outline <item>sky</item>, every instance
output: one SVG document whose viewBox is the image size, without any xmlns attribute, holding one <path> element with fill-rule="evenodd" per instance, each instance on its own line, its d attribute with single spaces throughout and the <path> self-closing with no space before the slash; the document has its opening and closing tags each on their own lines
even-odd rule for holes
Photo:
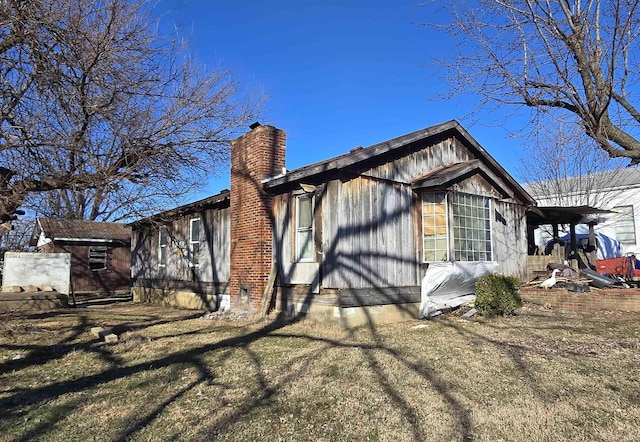
<svg viewBox="0 0 640 442">
<path fill-rule="evenodd" d="M 176 27 L 189 42 L 191 50 L 202 65 L 228 67 L 246 91 L 259 91 L 269 97 L 260 123 L 273 125 L 287 132 L 286 167 L 290 170 L 340 155 L 359 145 L 365 147 L 433 125 L 456 119 L 510 173 L 518 180 L 518 165 L 523 157 L 520 153 L 520 141 L 510 135 L 521 123 L 506 126 L 488 116 L 480 121 L 468 115 L 478 106 L 479 98 L 471 96 L 444 99 L 448 88 L 437 60 L 452 55 L 454 42 L 424 23 L 443 23 L 448 19 L 444 1 L 404 0 L 334 0 L 314 1 L 270 0 L 161 0 L 155 8 L 163 9 L 163 24 Z M 196 195 L 186 195 L 184 203 L 215 194 L 229 186 L 228 171 L 212 177 L 204 190 Z"/>
</svg>

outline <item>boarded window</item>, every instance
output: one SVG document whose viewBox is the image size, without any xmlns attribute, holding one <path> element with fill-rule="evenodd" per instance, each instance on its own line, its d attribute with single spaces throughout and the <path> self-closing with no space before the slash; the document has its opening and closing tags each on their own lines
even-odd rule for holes
<svg viewBox="0 0 640 442">
<path fill-rule="evenodd" d="M 312 194 L 304 194 L 296 197 L 296 261 L 314 261 L 313 229 L 313 198 Z"/>
<path fill-rule="evenodd" d="M 190 265 L 195 267 L 199 267 L 200 241 L 200 218 L 190 219 L 190 238 L 189 253 Z"/>
<path fill-rule="evenodd" d="M 423 261 L 427 262 L 448 260 L 448 244 L 447 211 L 445 193 L 422 193 L 422 228 L 423 236 L 422 240 L 423 248 Z"/>
<path fill-rule="evenodd" d="M 159 254 L 158 256 L 159 266 L 162 267 L 166 266 L 167 252 L 167 229 L 164 225 L 159 228 Z"/>
<path fill-rule="evenodd" d="M 616 239 L 622 243 L 629 243 L 633 244 L 636 243 L 635 224 L 633 206 L 620 206 L 613 209 L 617 214 L 615 218 Z"/>
<path fill-rule="evenodd" d="M 106 269 L 108 250 L 107 246 L 90 246 L 89 249 L 89 258 L 88 256 L 89 267 L 92 271 L 96 271 Z"/>
</svg>

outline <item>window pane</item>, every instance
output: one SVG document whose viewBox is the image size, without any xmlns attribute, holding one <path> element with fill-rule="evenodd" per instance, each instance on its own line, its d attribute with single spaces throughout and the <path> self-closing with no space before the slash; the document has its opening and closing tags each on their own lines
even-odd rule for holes
<svg viewBox="0 0 640 442">
<path fill-rule="evenodd" d="M 191 254 L 192 254 L 191 258 L 191 262 L 194 266 L 199 264 L 199 243 L 192 243 L 191 246 Z"/>
<path fill-rule="evenodd" d="M 193 219 L 195 220 L 191 220 L 191 241 L 199 241 L 199 232 L 200 220 L 198 219 Z"/>
<path fill-rule="evenodd" d="M 297 212 L 296 221 L 296 260 L 313 261 L 314 259 L 313 228 L 313 197 L 310 193 L 296 197 L 296 208 Z"/>
<path fill-rule="evenodd" d="M 159 265 L 162 266 L 166 265 L 166 254 L 167 234 L 167 230 L 165 226 L 161 226 L 159 229 Z"/>
<path fill-rule="evenodd" d="M 190 223 L 190 243 L 189 247 L 190 257 L 190 265 L 195 266 L 199 265 L 199 256 L 200 244 L 199 240 L 200 236 L 199 232 L 200 224 L 200 219 L 192 219 Z"/>
<path fill-rule="evenodd" d="M 304 196 L 298 198 L 298 228 L 310 228 L 312 225 L 312 200 L 310 196 Z"/>
<path fill-rule="evenodd" d="M 304 260 L 309 260 L 313 259 L 312 231 L 308 230 L 299 232 L 298 237 L 299 244 L 298 245 L 298 255 L 299 259 Z"/>
<path fill-rule="evenodd" d="M 489 261 L 492 259 L 491 252 L 491 237 L 489 212 L 489 199 L 485 197 L 474 195 L 455 193 L 452 196 L 451 206 L 453 221 L 455 227 L 453 240 L 454 256 L 456 260 L 475 261 Z"/>
</svg>

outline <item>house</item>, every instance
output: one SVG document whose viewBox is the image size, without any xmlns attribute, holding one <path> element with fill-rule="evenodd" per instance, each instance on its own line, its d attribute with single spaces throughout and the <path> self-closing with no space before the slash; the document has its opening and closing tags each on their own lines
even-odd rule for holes
<svg viewBox="0 0 640 442">
<path fill-rule="evenodd" d="M 527 192 L 534 197 L 540 206 L 579 206 L 586 205 L 600 209 L 605 213 L 593 219 L 594 231 L 620 242 L 622 254 L 633 253 L 640 253 L 640 170 L 636 167 L 629 167 L 555 180 L 535 182 L 523 185 Z M 551 234 L 542 230 L 539 234 L 537 246 L 543 246 L 551 238 Z"/>
<path fill-rule="evenodd" d="M 73 294 L 106 294 L 129 293 L 131 289 L 131 228 L 125 224 L 106 222 L 97 222 L 67 219 L 37 218 L 30 245 L 37 247 L 38 252 L 53 253 L 70 253 L 71 290 Z"/>
<path fill-rule="evenodd" d="M 457 121 L 449 121 L 301 168 L 289 171 L 285 170 L 285 131 L 255 123 L 250 131 L 231 143 L 231 190 L 133 223 L 133 255 L 134 299 L 186 303 L 190 298 L 192 306 L 211 307 L 219 295 L 228 294 L 232 305 L 245 301 L 257 308 L 273 291 L 277 308 L 288 312 L 343 321 L 390 320 L 399 316 L 417 316 L 421 281 L 430 262 L 446 261 L 498 262 L 500 272 L 525 278 L 527 257 L 526 210 L 535 201 Z"/>
</svg>

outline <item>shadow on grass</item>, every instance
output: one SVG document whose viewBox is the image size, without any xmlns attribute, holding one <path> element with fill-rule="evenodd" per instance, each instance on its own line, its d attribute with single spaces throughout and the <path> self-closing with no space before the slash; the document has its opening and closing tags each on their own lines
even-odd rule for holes
<svg viewBox="0 0 640 442">
<path fill-rule="evenodd" d="M 130 440 L 159 420 L 167 408 L 204 383 L 226 387 L 220 380 L 225 376 L 207 363 L 206 356 L 215 353 L 223 361 L 230 358 L 233 350 L 244 352 L 250 362 L 245 374 L 254 381 L 255 388 L 233 409 L 207 424 L 206 435 L 227 431 L 249 414 L 271 402 L 289 385 L 301 377 L 331 349 L 344 349 L 361 354 L 367 369 L 387 401 L 399 412 L 411 438 L 416 441 L 427 440 L 419 407 L 407 397 L 381 361 L 380 354 L 390 358 L 410 373 L 425 382 L 442 400 L 453 421 L 449 439 L 473 440 L 473 421 L 470 409 L 459 400 L 439 373 L 385 342 L 368 310 L 364 309 L 369 343 L 358 342 L 354 333 L 347 343 L 320 337 L 287 334 L 287 326 L 304 319 L 304 313 L 289 319 L 282 314 L 253 331 L 129 365 L 108 346 L 92 342 L 81 345 L 70 344 L 89 324 L 79 311 L 80 320 L 69 335 L 59 343 L 62 354 L 75 350 L 98 354 L 109 366 L 103 371 L 17 391 L 5 391 L 0 404 L 7 418 L 17 418 L 27 407 L 36 407 L 61 395 L 79 393 L 98 386 L 129 379 L 142 372 L 148 373 L 185 366 L 194 367 L 197 377 L 173 392 L 166 392 L 158 385 L 158 397 L 148 405 L 151 409 L 134 417 L 117 436 L 115 440 Z M 336 208 L 329 215 L 335 218 L 332 232 L 324 232 L 326 237 L 306 239 L 322 246 L 317 263 L 323 280 L 330 278 L 345 284 L 337 288 L 354 289 L 354 305 L 365 306 L 399 303 L 386 289 L 401 286 L 398 281 L 417 287 L 420 282 L 420 266 L 414 216 L 418 197 L 411 188 L 411 183 L 369 177 L 360 179 L 351 189 L 348 202 L 336 197 L 345 207 L 360 205 L 369 215 L 350 219 Z M 273 337 L 294 337 L 324 344 L 322 349 L 286 362 L 277 381 L 265 376 L 264 360 L 251 346 Z M 277 220 L 271 206 L 265 207 L 274 230 L 273 257 L 281 265 L 289 260 L 290 243 L 290 221 L 296 218 L 289 203 Z M 211 254 L 208 259 L 212 268 L 212 281 L 204 282 L 196 271 L 186 272 L 181 277 L 202 296 L 203 303 L 218 282 L 216 255 Z M 51 361 L 55 357 L 40 346 L 25 346 L 29 353 L 23 362 L 0 364 L 0 374 Z M 143 271 L 153 271 L 153 249 L 143 250 L 142 241 L 134 244 L 134 252 L 141 257 Z M 317 186 L 314 219 L 319 218 L 326 190 L 323 183 L 308 182 Z M 163 324 L 160 318 L 152 318 L 145 323 L 133 321 L 124 325 L 138 331 L 148 326 Z M 29 437 L 41 437 L 47 435 L 47 426 L 38 425 L 27 432 Z M 412 238 L 409 244 L 379 244 L 389 238 Z M 290 281 L 294 268 L 287 270 L 281 266 L 278 276 L 284 281 Z M 361 173 L 353 167 L 348 176 L 333 177 L 334 181 L 355 179 Z M 203 231 L 207 245 L 213 241 L 214 233 L 205 222 Z M 261 181 L 245 175 L 258 192 L 264 191 Z M 302 300 L 303 304 L 312 305 L 316 295 L 310 290 Z M 363 288 L 378 299 L 378 304 L 371 304 L 362 291 L 356 291 Z M 62 415 L 48 419 L 47 425 L 52 426 L 66 418 Z M 141 237 L 153 243 L 151 232 L 142 232 Z M 360 188 L 367 189 L 370 201 L 358 193 Z M 293 299 L 280 299 L 284 310 Z M 416 145 L 409 148 L 409 154 L 425 147 Z M 184 332 L 166 336 L 188 336 L 194 332 Z M 190 238 L 178 237 L 177 242 L 184 243 Z M 399 176 L 398 171 L 389 170 L 390 176 Z M 525 372 L 528 368 L 520 362 L 519 368 Z M 266 197 L 263 204 L 272 204 Z M 203 211 L 200 219 L 207 219 Z"/>
<path fill-rule="evenodd" d="M 92 341 L 75 351 L 97 354 L 110 365 L 97 372 L 21 389 L 5 389 L 0 400 L 5 422 L 17 422 L 24 418 L 30 409 L 43 409 L 45 414 L 37 421 L 28 424 L 18 440 L 30 440 L 45 437 L 52 428 L 72 424 L 74 412 L 91 404 L 92 390 L 116 382 L 130 383 L 131 393 L 139 386 L 148 390 L 148 384 L 154 384 L 158 391 L 135 412 L 128 411 L 120 430 L 111 440 L 129 440 L 142 437 L 157 424 L 161 425 L 170 406 L 195 398 L 203 386 L 216 386 L 215 403 L 224 404 L 226 391 L 237 387 L 228 381 L 226 370 L 234 368 L 235 361 L 229 362 L 232 357 L 246 356 L 246 363 L 241 365 L 250 387 L 224 411 L 199 424 L 198 432 L 204 438 L 233 431 L 234 426 L 278 401 L 289 387 L 301 388 L 297 381 L 303 378 L 334 349 L 360 353 L 362 365 L 356 372 L 370 378 L 385 404 L 398 411 L 405 432 L 404 436 L 416 441 L 429 440 L 424 411 L 406 391 L 407 387 L 390 368 L 389 362 L 428 394 L 437 394 L 451 419 L 448 440 L 474 440 L 474 422 L 471 410 L 451 383 L 451 378 L 436 368 L 425 358 L 386 340 L 386 333 L 371 325 L 359 329 L 342 331 L 344 338 L 329 338 L 319 333 L 297 333 L 292 326 L 303 318 L 290 320 L 232 325 L 225 321 L 203 330 L 160 334 L 154 341 L 174 341 L 176 337 L 189 337 L 201 333 L 217 341 L 182 350 L 178 348 L 171 353 L 127 365 L 118 354 L 121 347 Z M 528 327 L 482 320 L 482 332 L 454 317 L 441 317 L 428 322 L 462 337 L 464 342 L 495 350 L 496 357 L 505 356 L 517 374 L 518 379 L 544 402 L 553 399 L 545 389 L 537 385 L 535 369 L 526 360 L 532 356 L 549 356 L 546 348 L 534 348 L 493 333 L 512 330 L 535 337 L 537 323 Z M 294 354 L 273 372 L 268 345 L 274 339 L 304 350 Z M 560 321 L 551 321 L 545 328 L 562 333 L 576 333 L 581 330 L 564 326 Z M 195 372 L 194 378 L 186 378 L 169 388 L 164 388 L 166 380 L 180 378 L 190 369 Z M 86 317 L 71 329 L 74 334 L 87 325 Z M 46 405 L 64 395 L 71 395 L 54 407 Z M 219 334 L 235 332 L 241 335 L 221 339 Z M 413 339 L 428 339 L 427 333 L 417 332 Z M 29 364 L 12 367 L 16 375 Z M 245 333 L 240 327 L 258 328 Z M 152 379 L 138 375 L 152 373 Z M 56 355 L 52 354 L 46 360 L 53 361 Z M 107 402 L 118 407 L 111 398 Z"/>
</svg>

